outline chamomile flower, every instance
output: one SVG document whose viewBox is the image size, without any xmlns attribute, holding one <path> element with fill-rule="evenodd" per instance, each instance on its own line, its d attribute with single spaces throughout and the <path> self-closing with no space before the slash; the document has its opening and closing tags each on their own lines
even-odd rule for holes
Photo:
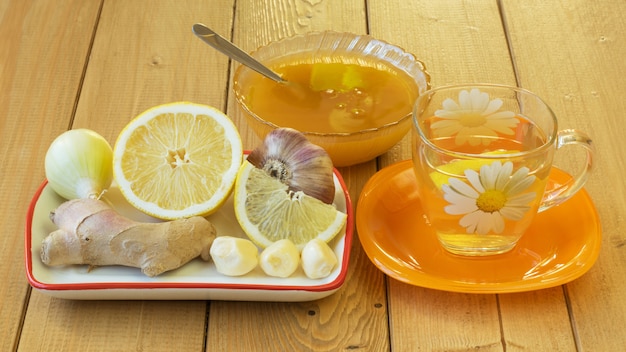
<svg viewBox="0 0 626 352">
<path fill-rule="evenodd" d="M 501 99 L 490 100 L 488 93 L 483 92 L 475 88 L 469 91 L 465 90 L 460 91 L 458 102 L 450 98 L 445 99 L 442 105 L 443 109 L 434 111 L 436 116 L 442 119 L 430 125 L 437 136 L 455 136 L 455 144 L 460 145 L 467 143 L 474 146 L 481 144 L 486 145 L 490 144 L 490 139 L 480 137 L 495 137 L 499 134 L 512 135 L 519 121 L 515 116 L 515 112 L 500 110 L 503 104 Z"/>
<path fill-rule="evenodd" d="M 535 192 L 525 192 L 534 182 L 536 178 L 533 174 L 528 176 L 529 168 L 523 167 L 513 173 L 513 162 L 505 162 L 503 166 L 499 160 L 489 165 L 482 166 L 479 173 L 471 169 L 464 170 L 469 184 L 456 178 L 451 178 L 442 187 L 444 198 L 450 205 L 444 207 L 445 212 L 451 215 L 465 215 L 460 219 L 459 224 L 466 229 L 466 233 L 486 234 L 490 232 L 498 234 L 504 230 L 504 219 L 516 221 L 521 220 L 531 208 L 530 204 L 537 196 Z"/>
</svg>

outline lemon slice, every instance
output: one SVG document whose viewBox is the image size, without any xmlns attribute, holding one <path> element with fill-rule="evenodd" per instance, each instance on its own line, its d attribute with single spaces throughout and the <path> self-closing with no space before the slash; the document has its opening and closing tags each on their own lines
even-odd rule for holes
<svg viewBox="0 0 626 352">
<path fill-rule="evenodd" d="M 236 127 L 229 118 L 220 111 L 210 106 L 183 102 L 177 102 L 154 107 L 140 114 L 127 125 L 119 135 L 114 147 L 113 164 L 114 179 L 125 198 L 136 208 L 152 216 L 163 219 L 174 219 L 200 215 L 207 215 L 218 209 L 226 200 L 232 191 L 238 170 L 242 162 L 243 154 L 241 138 Z"/>
<path fill-rule="evenodd" d="M 260 247 L 264 248 L 281 239 L 290 239 L 300 251 L 310 240 L 317 238 L 327 242 L 333 239 L 343 228 L 346 222 L 347 215 L 334 207 L 300 191 L 290 193 L 288 186 L 248 162 L 244 161 L 238 174 L 234 194 L 234 208 L 236 217 L 242 228 L 251 240 Z"/>
</svg>

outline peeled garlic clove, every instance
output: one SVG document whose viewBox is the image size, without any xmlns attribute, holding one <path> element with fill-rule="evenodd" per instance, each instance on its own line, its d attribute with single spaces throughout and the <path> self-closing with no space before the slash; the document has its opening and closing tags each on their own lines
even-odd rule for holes
<svg viewBox="0 0 626 352">
<path fill-rule="evenodd" d="M 301 255 L 301 259 L 302 267 L 307 277 L 314 279 L 324 278 L 330 275 L 330 274 L 338 262 L 336 255 L 326 242 L 319 239 L 313 239 L 306 244 L 303 249 Z"/>
<path fill-rule="evenodd" d="M 112 149 L 109 143 L 101 135 L 91 130 L 85 129 L 67 130 L 59 136 L 51 143 L 45 157 L 45 171 L 48 182 L 52 189 L 61 196 L 67 199 L 98 198 L 110 187 L 113 178 L 112 169 Z"/>
<path fill-rule="evenodd" d="M 300 254 L 294 243 L 288 239 L 281 239 L 266 247 L 261 253 L 259 262 L 260 266 L 267 275 L 271 276 L 284 278 L 290 276 L 297 270 L 300 260 Z"/>
<path fill-rule="evenodd" d="M 289 190 L 296 192 L 301 191 L 328 204 L 333 202 L 335 194 L 335 186 L 333 176 L 333 166 L 331 158 L 324 149 L 312 143 L 299 131 L 289 128 L 278 128 L 268 134 L 261 145 L 250 153 L 247 160 L 256 167 L 265 170 L 268 174 L 289 186 Z"/>
<path fill-rule="evenodd" d="M 247 274 L 255 268 L 258 264 L 258 248 L 250 241 L 242 238 L 227 236 L 218 236 L 213 242 L 210 249 L 210 255 L 215 265 L 218 272 L 224 275 L 231 276 L 239 276 Z"/>
</svg>

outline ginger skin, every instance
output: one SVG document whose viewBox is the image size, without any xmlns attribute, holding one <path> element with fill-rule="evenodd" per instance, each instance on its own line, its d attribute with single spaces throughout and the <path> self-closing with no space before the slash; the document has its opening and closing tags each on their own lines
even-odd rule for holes
<svg viewBox="0 0 626 352">
<path fill-rule="evenodd" d="M 120 265 L 140 268 L 145 275 L 152 277 L 181 266 L 199 256 L 207 262 L 210 258 L 210 247 L 216 236 L 215 227 L 206 219 L 198 216 L 161 223 L 139 223 L 124 217 L 116 212 L 102 201 L 91 199 L 74 199 L 62 204 L 50 214 L 51 221 L 60 228 L 51 233 L 43 240 L 40 255 L 43 263 L 51 266 L 71 264 L 87 264 L 91 266 Z"/>
</svg>

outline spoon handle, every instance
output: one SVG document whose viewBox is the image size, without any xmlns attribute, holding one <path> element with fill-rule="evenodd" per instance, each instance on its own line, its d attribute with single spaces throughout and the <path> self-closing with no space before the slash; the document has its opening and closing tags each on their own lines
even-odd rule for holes
<svg viewBox="0 0 626 352">
<path fill-rule="evenodd" d="M 224 54 L 246 66 L 273 80 L 280 83 L 284 83 L 285 81 L 282 77 L 262 64 L 247 53 L 242 50 L 209 28 L 199 23 L 193 24 L 193 30 L 194 34 L 206 43 Z"/>
</svg>

